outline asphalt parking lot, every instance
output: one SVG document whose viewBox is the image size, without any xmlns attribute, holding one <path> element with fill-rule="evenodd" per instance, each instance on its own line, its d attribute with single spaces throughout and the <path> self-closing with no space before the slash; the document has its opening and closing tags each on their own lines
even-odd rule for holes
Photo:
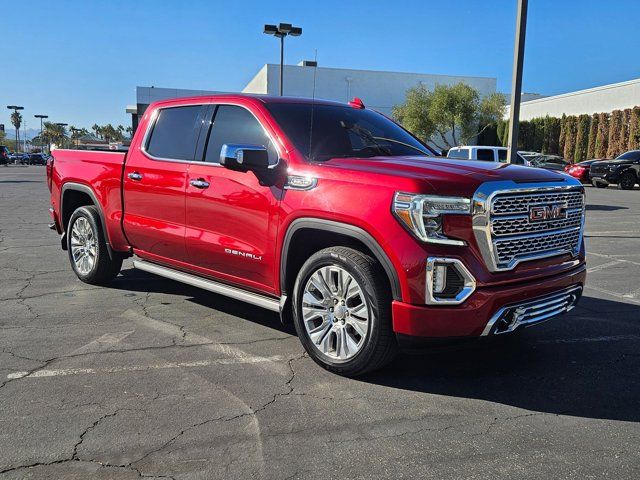
<svg viewBox="0 0 640 480">
<path fill-rule="evenodd" d="M 640 469 L 640 191 L 601 190 L 589 187 L 586 235 L 589 269 L 587 289 L 579 307 L 567 315 L 500 342 L 470 344 L 402 357 L 382 371 L 353 381 L 323 371 L 306 356 L 296 336 L 282 329 L 275 314 L 132 269 L 130 260 L 110 288 L 94 288 L 75 279 L 56 234 L 48 229 L 48 197 L 43 167 L 7 167 L 0 170 L 0 478 L 141 478 L 265 479 L 466 478 L 639 478 Z"/>
</svg>

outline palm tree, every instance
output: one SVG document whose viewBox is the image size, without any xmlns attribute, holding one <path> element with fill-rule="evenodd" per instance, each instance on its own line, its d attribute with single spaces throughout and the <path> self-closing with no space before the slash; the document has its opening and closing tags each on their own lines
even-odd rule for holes
<svg viewBox="0 0 640 480">
<path fill-rule="evenodd" d="M 91 130 L 93 130 L 96 137 L 101 137 L 101 128 L 98 124 L 94 124 L 91 128 Z"/>
<path fill-rule="evenodd" d="M 17 151 L 19 150 L 20 140 L 20 129 L 22 122 L 22 116 L 16 109 L 11 115 L 11 122 L 14 127 L 15 127 L 16 131 L 16 143 L 15 150 Z"/>
<path fill-rule="evenodd" d="M 48 141 L 49 145 L 49 150 L 51 150 L 51 144 L 54 143 L 60 147 L 64 147 L 65 144 L 68 138 L 67 132 L 65 127 L 56 124 L 51 122 L 45 122 L 43 126 L 43 137 Z"/>
</svg>

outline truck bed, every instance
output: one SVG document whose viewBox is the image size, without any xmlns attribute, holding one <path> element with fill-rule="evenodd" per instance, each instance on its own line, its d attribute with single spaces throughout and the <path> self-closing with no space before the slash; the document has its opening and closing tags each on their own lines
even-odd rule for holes
<svg viewBox="0 0 640 480">
<path fill-rule="evenodd" d="M 93 196 L 96 203 L 103 209 L 104 223 L 109 243 L 115 250 L 126 249 L 127 245 L 121 226 L 122 208 L 121 181 L 126 152 L 108 151 L 92 151 L 59 149 L 52 152 L 53 161 L 47 166 L 47 174 L 52 196 L 52 207 L 57 218 L 53 218 L 62 230 L 67 221 L 61 213 L 62 199 L 64 190 L 69 184 L 84 185 L 87 195 Z"/>
</svg>

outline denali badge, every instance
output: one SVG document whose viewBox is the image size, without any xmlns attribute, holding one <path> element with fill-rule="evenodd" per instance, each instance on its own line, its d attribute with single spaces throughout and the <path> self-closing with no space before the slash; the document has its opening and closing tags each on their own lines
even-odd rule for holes
<svg viewBox="0 0 640 480">
<path fill-rule="evenodd" d="M 529 221 L 539 221 L 561 219 L 567 217 L 567 204 L 553 204 L 555 205 L 534 206 L 530 207 L 529 212 Z"/>
<path fill-rule="evenodd" d="M 234 255 L 247 258 L 258 261 L 262 261 L 262 256 L 260 255 L 254 255 L 254 254 L 233 249 L 225 248 L 225 253 L 228 254 Z"/>
</svg>

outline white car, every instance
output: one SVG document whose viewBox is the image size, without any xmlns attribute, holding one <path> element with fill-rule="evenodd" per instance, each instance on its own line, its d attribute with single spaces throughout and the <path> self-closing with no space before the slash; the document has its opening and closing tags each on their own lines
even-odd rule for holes
<svg viewBox="0 0 640 480">
<path fill-rule="evenodd" d="M 451 148 L 447 154 L 447 158 L 497 162 L 507 163 L 507 147 L 485 146 L 461 146 Z M 518 160 L 514 163 L 519 165 L 530 166 L 530 163 L 518 153 Z"/>
</svg>

